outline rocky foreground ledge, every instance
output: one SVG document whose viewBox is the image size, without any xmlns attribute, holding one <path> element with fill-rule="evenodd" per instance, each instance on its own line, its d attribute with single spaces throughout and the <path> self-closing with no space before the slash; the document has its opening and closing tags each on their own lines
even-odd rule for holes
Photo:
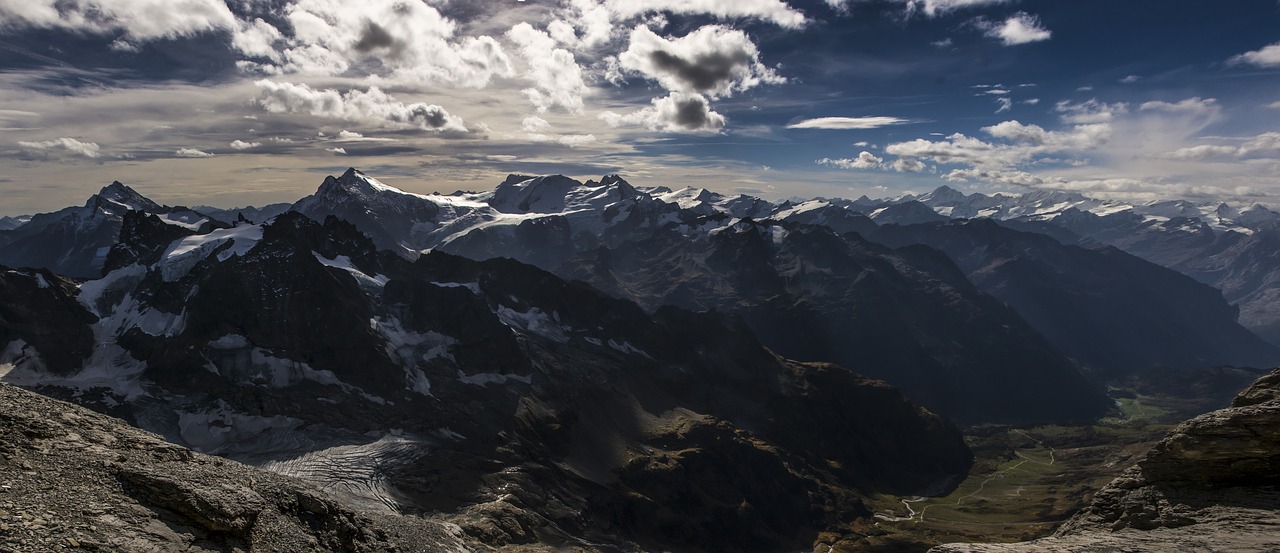
<svg viewBox="0 0 1280 553">
<path fill-rule="evenodd" d="M 5 384 L 0 386 L 0 551 L 45 552 L 64 550 L 93 550 L 137 553 L 181 551 L 357 551 L 469 551 L 457 526 L 414 518 L 354 512 L 341 506 L 304 483 L 167 443 L 161 437 L 131 427 L 119 420 Z"/>
<path fill-rule="evenodd" d="M 1261 378 L 1235 398 L 1231 407 L 1199 416 L 1182 424 L 1149 451 L 1144 458 L 1096 494 L 1093 503 L 1062 526 L 1053 536 L 1025 543 L 1003 544 L 947 544 L 930 550 L 934 553 L 1023 552 L 1128 552 L 1153 551 L 1280 552 L 1280 369 Z"/>
</svg>

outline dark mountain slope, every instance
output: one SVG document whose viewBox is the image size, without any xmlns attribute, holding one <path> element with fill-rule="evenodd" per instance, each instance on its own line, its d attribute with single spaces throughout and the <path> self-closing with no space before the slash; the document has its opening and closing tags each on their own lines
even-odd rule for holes
<svg viewBox="0 0 1280 553">
<path fill-rule="evenodd" d="M 1280 351 L 1263 341 L 1236 322 L 1238 311 L 1224 300 L 1220 292 L 1187 277 L 1112 248 L 1089 249 L 1065 245 L 1047 236 L 1009 229 L 989 219 L 932 224 L 880 227 L 873 240 L 893 246 L 925 244 L 948 253 L 978 287 L 1012 306 L 1060 350 L 1109 378 L 1152 367 L 1203 368 L 1219 365 L 1265 367 L 1280 362 Z"/>
<path fill-rule="evenodd" d="M 832 360 L 890 382 L 921 403 L 959 419 L 972 422 L 1022 422 L 1085 419 L 1104 413 L 1110 402 L 1014 312 L 973 287 L 943 254 L 927 248 L 909 248 L 895 252 L 851 234 L 839 236 L 824 228 L 747 220 L 697 241 L 672 232 L 655 234 L 652 238 L 578 256 L 558 272 L 567 276 L 583 279 L 611 293 L 636 300 L 651 310 L 667 304 L 693 309 L 712 309 L 740 315 L 768 346 L 790 358 Z"/>
</svg>

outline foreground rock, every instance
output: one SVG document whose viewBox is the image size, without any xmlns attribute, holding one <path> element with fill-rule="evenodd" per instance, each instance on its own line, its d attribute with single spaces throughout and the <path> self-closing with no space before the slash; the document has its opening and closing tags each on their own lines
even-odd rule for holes
<svg viewBox="0 0 1280 553">
<path fill-rule="evenodd" d="M 0 551 L 97 550 L 139 552 L 195 551 L 468 551 L 455 526 L 420 519 L 358 512 L 342 507 L 317 490 L 297 480 L 254 469 L 236 462 L 195 453 L 115 419 L 0 383 L 0 522 Z"/>
<path fill-rule="evenodd" d="M 1231 407 L 1200 416 L 1180 425 L 1136 464 L 1098 493 L 1091 506 L 1071 519 L 1052 537 L 1025 543 L 989 545 L 951 544 L 931 550 L 942 553 L 977 552 L 1141 551 L 1205 551 L 1258 552 L 1280 550 L 1280 411 L 1280 369 L 1262 378 L 1238 396 Z"/>
</svg>

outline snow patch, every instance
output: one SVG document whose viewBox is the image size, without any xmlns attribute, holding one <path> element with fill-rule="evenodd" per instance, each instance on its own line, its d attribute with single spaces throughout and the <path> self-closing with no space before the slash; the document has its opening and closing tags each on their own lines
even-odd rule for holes
<svg viewBox="0 0 1280 553">
<path fill-rule="evenodd" d="M 242 256 L 250 250 L 262 239 L 263 231 L 261 225 L 242 225 L 229 229 L 218 229 L 206 234 L 186 237 L 173 242 L 163 255 L 159 264 L 163 279 L 168 283 L 183 277 L 198 263 L 208 257 L 211 252 L 229 241 L 233 245 L 218 254 L 218 261 L 225 261 L 234 256 Z"/>
<path fill-rule="evenodd" d="M 379 288 L 384 286 L 390 279 L 382 274 L 376 274 L 371 276 L 361 271 L 355 267 L 348 256 L 338 256 L 332 259 L 327 258 L 316 252 L 312 252 L 315 259 L 323 265 L 334 268 L 346 271 L 353 275 L 357 280 L 364 284 Z"/>
<path fill-rule="evenodd" d="M 567 343 L 569 339 L 569 333 L 573 331 L 559 323 L 559 314 L 554 312 L 550 315 L 538 308 L 532 307 L 527 311 L 522 313 L 504 305 L 499 305 L 496 313 L 502 323 L 510 327 L 528 334 L 533 334 L 547 338 L 559 343 Z"/>
</svg>

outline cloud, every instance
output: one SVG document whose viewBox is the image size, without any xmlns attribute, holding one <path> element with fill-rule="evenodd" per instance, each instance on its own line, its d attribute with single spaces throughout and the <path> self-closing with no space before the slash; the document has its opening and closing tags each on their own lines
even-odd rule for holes
<svg viewBox="0 0 1280 553">
<path fill-rule="evenodd" d="M 186 37 L 209 31 L 232 30 L 238 22 L 223 0 L 6 0 L 0 3 L 0 28 L 29 28 L 58 29 L 97 35 L 117 36 L 121 46 L 126 48 L 129 43 Z"/>
<path fill-rule="evenodd" d="M 584 108 L 583 96 L 588 89 L 583 79 L 582 70 L 572 53 L 565 49 L 556 47 L 556 42 L 548 33 L 535 29 L 527 23 L 520 23 L 506 32 L 506 37 L 517 45 L 527 65 L 526 77 L 534 83 L 534 87 L 522 91 L 541 113 L 557 105 L 572 113 L 581 113 Z"/>
<path fill-rule="evenodd" d="M 84 142 L 73 138 L 61 137 L 54 140 L 44 141 L 19 141 L 17 146 L 29 152 L 49 154 L 58 151 L 63 151 L 89 158 L 97 158 L 101 155 L 99 145 L 92 142 Z"/>
<path fill-rule="evenodd" d="M 256 101 L 265 111 L 276 113 L 304 113 L 316 116 L 353 121 L 376 126 L 398 128 L 415 128 L 437 132 L 468 132 L 467 128 L 461 118 L 451 115 L 443 108 L 437 105 L 421 103 L 404 104 L 376 87 L 370 87 L 368 91 L 351 90 L 344 93 L 331 89 L 314 89 L 304 84 L 260 80 L 254 83 L 261 92 Z"/>
<path fill-rule="evenodd" d="M 1213 98 L 1203 99 L 1198 96 L 1173 103 L 1162 101 L 1151 101 L 1141 104 L 1139 109 L 1143 111 L 1159 111 L 1171 113 L 1185 114 L 1215 117 L 1221 113 L 1221 107 L 1217 100 Z"/>
<path fill-rule="evenodd" d="M 1128 112 L 1128 103 L 1109 103 L 1101 102 L 1096 99 L 1091 99 L 1085 102 L 1075 103 L 1065 100 L 1060 102 L 1055 105 L 1054 111 L 1061 114 L 1060 118 L 1066 123 L 1081 124 L 1102 123 L 1111 121 L 1117 117 Z"/>
<path fill-rule="evenodd" d="M 908 173 L 918 173 L 925 170 L 926 166 L 918 160 L 910 158 L 898 158 L 891 164 L 891 168 L 897 172 Z"/>
<path fill-rule="evenodd" d="M 326 148 L 325 151 L 333 153 L 337 155 L 346 155 L 349 153 L 342 147 L 334 147 L 330 148 Z"/>
<path fill-rule="evenodd" d="M 825 117 L 808 119 L 787 125 L 787 129 L 821 129 L 844 130 L 858 130 L 873 129 L 893 125 L 909 123 L 909 120 L 894 117 L 882 116 L 871 116 L 867 117 Z"/>
<path fill-rule="evenodd" d="M 706 98 L 697 94 L 688 94 L 673 92 L 670 96 L 652 99 L 652 106 L 626 115 L 621 115 L 611 112 L 606 112 L 600 115 L 600 119 L 612 127 L 640 126 L 651 130 L 669 132 L 717 132 L 725 126 L 725 118 L 712 110 Z"/>
<path fill-rule="evenodd" d="M 1052 32 L 1043 27 L 1038 17 L 1022 12 L 1018 12 L 1001 23 L 997 23 L 980 19 L 975 23 L 988 37 L 1000 39 L 1003 45 L 1008 46 L 1020 45 L 1048 40 L 1052 37 Z"/>
<path fill-rule="evenodd" d="M 268 74 L 293 73 L 309 75 L 337 76 L 352 72 L 389 77 L 413 82 L 449 84 L 469 88 L 484 88 L 496 77 L 512 77 L 514 73 L 511 61 L 496 39 L 487 35 L 456 37 L 457 24 L 426 3 L 418 1 L 388 0 L 368 0 L 356 3 L 331 0 L 296 0 L 283 6 L 283 28 L 292 31 L 288 36 L 264 21 L 237 27 L 233 42 L 247 56 L 269 59 L 264 62 L 248 62 L 242 67 Z"/>
<path fill-rule="evenodd" d="M 988 171 L 998 171 L 1030 162 L 1040 156 L 1068 152 L 1081 152 L 1097 149 L 1111 140 L 1113 128 L 1108 124 L 1102 123 L 1079 125 L 1068 131 L 1049 131 L 1039 126 L 1023 124 L 1015 120 L 983 128 L 984 133 L 1009 143 L 993 143 L 958 133 L 947 136 L 945 140 L 935 141 L 921 139 L 891 144 L 885 147 L 886 154 L 913 159 L 925 159 L 946 165 L 966 165 Z"/>
<path fill-rule="evenodd" d="M 1005 97 L 1001 97 L 996 99 L 996 101 L 999 106 L 995 113 L 997 114 L 1008 111 L 1012 110 L 1013 104 L 1013 100 L 1009 98 Z"/>
<path fill-rule="evenodd" d="M 229 145 L 230 147 L 237 150 L 243 150 L 255 148 L 263 144 L 260 142 L 248 142 L 238 139 L 233 141 Z"/>
<path fill-rule="evenodd" d="M 538 132 L 546 128 L 550 125 L 546 120 L 536 116 L 531 116 L 526 118 L 522 122 L 522 129 L 528 132 Z"/>
<path fill-rule="evenodd" d="M 1142 76 L 1131 74 L 1117 81 L 1123 84 L 1132 84 L 1137 82 L 1142 79 Z"/>
<path fill-rule="evenodd" d="M 213 154 L 192 148 L 180 148 L 175 152 L 175 156 L 187 158 L 206 158 L 215 156 Z"/>
<path fill-rule="evenodd" d="M 624 18 L 634 18 L 648 13 L 659 12 L 687 15 L 705 14 L 724 18 L 751 18 L 770 22 L 786 28 L 800 28 L 807 22 L 804 14 L 796 10 L 781 0 L 646 0 L 642 2 L 634 0 L 605 0 L 604 4 L 615 17 Z"/>
<path fill-rule="evenodd" d="M 882 168 L 884 160 L 874 155 L 867 151 L 863 151 L 855 158 L 836 159 L 828 158 L 819 159 L 816 163 L 823 165 L 852 170 L 859 170 L 878 169 Z"/>
<path fill-rule="evenodd" d="M 1280 132 L 1267 132 L 1255 136 L 1247 140 L 1239 146 L 1213 145 L 1201 145 L 1179 149 L 1158 157 L 1183 161 L 1204 161 L 1214 158 L 1225 157 L 1242 158 L 1256 156 L 1274 157 L 1280 153 Z"/>
<path fill-rule="evenodd" d="M 618 56 L 619 65 L 623 69 L 641 74 L 657 81 L 669 91 L 687 94 L 699 94 L 714 99 L 750 89 L 763 84 L 781 84 L 786 80 L 761 63 L 759 49 L 744 32 L 717 25 L 704 26 L 682 37 L 662 38 L 641 24 L 632 30 L 628 49 Z"/>
<path fill-rule="evenodd" d="M 918 13 L 930 18 L 942 16 L 957 10 L 992 6 L 1009 3 L 1014 0 L 892 0 L 903 5 L 908 16 Z"/>
<path fill-rule="evenodd" d="M 1280 67 L 1280 42 L 1263 47 L 1258 50 L 1247 52 L 1233 57 L 1228 60 L 1228 64 L 1247 64 L 1265 68 Z"/>
</svg>

